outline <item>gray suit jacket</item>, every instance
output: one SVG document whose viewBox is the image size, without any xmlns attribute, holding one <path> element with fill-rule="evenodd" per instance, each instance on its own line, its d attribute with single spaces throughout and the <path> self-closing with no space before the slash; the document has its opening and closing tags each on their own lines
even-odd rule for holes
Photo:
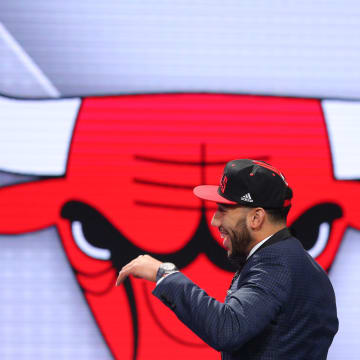
<svg viewBox="0 0 360 360">
<path fill-rule="evenodd" d="M 258 249 L 247 261 L 229 290 L 224 304 L 209 296 L 181 272 L 168 276 L 154 289 L 153 294 L 157 297 L 176 314 L 179 319 L 210 346 L 221 352 L 223 360 L 282 360 L 319 360 L 326 359 L 328 350 L 338 329 L 338 323 L 334 292 L 327 275 L 305 250 L 299 241 L 290 234 L 289 230 L 285 228 L 274 235 Z"/>
</svg>

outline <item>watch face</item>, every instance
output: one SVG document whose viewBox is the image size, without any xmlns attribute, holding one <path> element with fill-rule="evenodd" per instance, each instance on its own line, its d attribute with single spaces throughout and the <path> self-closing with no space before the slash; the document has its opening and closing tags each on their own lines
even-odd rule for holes
<svg viewBox="0 0 360 360">
<path fill-rule="evenodd" d="M 176 268 L 174 264 L 170 263 L 164 263 L 161 265 L 162 269 L 164 269 L 166 271 L 170 271 L 175 269 Z"/>
</svg>

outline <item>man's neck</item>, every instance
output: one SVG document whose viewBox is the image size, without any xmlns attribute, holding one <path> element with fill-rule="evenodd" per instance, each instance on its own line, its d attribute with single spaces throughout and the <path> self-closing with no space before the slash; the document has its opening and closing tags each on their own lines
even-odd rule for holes
<svg viewBox="0 0 360 360">
<path fill-rule="evenodd" d="M 271 238 L 273 234 L 270 235 L 261 241 L 259 242 L 255 245 L 254 245 L 248 254 L 248 256 L 247 256 L 246 260 L 260 247 L 261 247 L 263 243 L 264 243 Z"/>
<path fill-rule="evenodd" d="M 270 237 L 279 231 L 285 228 L 286 228 L 286 223 L 279 223 L 279 224 L 268 226 L 258 231 L 253 233 L 253 241 L 249 244 L 248 253 L 249 255 L 251 251 L 257 244 Z"/>
</svg>

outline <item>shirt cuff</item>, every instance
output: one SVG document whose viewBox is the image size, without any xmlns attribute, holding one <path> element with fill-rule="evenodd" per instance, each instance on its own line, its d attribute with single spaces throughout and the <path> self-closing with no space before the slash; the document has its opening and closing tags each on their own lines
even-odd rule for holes
<svg viewBox="0 0 360 360">
<path fill-rule="evenodd" d="M 174 271 L 162 277 L 157 281 L 156 286 L 159 284 L 160 284 L 160 282 L 168 276 L 173 274 L 179 272 L 177 269 L 176 271 Z"/>
</svg>

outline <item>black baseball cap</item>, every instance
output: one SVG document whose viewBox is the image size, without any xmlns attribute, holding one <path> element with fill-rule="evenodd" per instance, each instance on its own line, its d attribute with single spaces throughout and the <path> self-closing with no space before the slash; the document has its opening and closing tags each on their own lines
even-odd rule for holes
<svg viewBox="0 0 360 360">
<path fill-rule="evenodd" d="M 195 187 L 193 191 L 196 196 L 202 199 L 225 204 L 238 204 L 250 207 L 261 207 L 267 209 L 285 208 L 291 205 L 291 199 L 293 195 L 291 188 L 288 185 L 284 176 L 278 169 L 263 161 L 247 159 L 229 161 L 225 166 L 219 186 L 215 185 L 202 185 Z"/>
</svg>

